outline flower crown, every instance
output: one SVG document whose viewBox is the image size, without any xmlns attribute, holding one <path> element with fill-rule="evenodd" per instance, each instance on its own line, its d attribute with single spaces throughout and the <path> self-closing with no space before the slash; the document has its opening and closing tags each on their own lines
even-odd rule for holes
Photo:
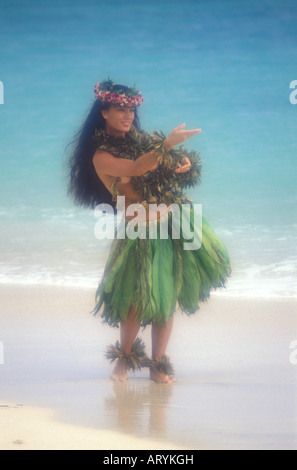
<svg viewBox="0 0 297 470">
<path fill-rule="evenodd" d="M 114 104 L 120 106 L 130 107 L 134 107 L 142 105 L 143 101 L 143 97 L 140 92 L 134 88 L 128 87 L 122 90 L 121 85 L 117 85 L 109 79 L 99 83 L 99 82 L 95 85 L 94 90 L 97 99 L 98 99 L 103 103 L 107 103 Z"/>
</svg>

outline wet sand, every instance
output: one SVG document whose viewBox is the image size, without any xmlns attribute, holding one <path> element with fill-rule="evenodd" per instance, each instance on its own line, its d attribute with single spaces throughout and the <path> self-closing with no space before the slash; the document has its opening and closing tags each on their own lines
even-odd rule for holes
<svg viewBox="0 0 297 470">
<path fill-rule="evenodd" d="M 94 291 L 62 287 L 2 285 L 0 289 L 0 341 L 4 354 L 2 362 L 0 347 L 0 449 L 115 449 L 297 449 L 297 365 L 290 363 L 290 344 L 297 339 L 296 301 L 281 299 L 240 299 L 214 294 L 193 318 L 177 314 L 168 353 L 175 366 L 177 381 L 175 385 L 158 385 L 148 380 L 148 370 L 131 375 L 126 384 L 116 384 L 108 380 L 111 368 L 104 358 L 105 347 L 118 339 L 118 330 L 104 325 L 89 313 L 94 305 Z M 145 341 L 150 353 L 150 328 L 139 334 Z"/>
</svg>

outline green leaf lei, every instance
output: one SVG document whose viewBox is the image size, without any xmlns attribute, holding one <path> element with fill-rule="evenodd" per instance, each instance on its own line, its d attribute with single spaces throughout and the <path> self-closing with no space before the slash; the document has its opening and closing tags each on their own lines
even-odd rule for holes
<svg viewBox="0 0 297 470">
<path fill-rule="evenodd" d="M 200 183 L 201 175 L 201 160 L 199 152 L 186 150 L 183 146 L 173 149 L 168 152 L 164 149 L 163 143 L 166 137 L 162 132 L 155 131 L 151 134 L 141 131 L 137 131 L 134 127 L 126 134 L 125 138 L 113 136 L 107 133 L 103 130 L 96 130 L 94 138 L 96 139 L 97 146 L 97 150 L 101 149 L 107 151 L 117 158 L 124 158 L 135 160 L 143 154 L 154 150 L 159 156 L 159 166 L 157 170 L 149 171 L 141 176 L 131 177 L 131 183 L 136 192 L 141 193 L 142 200 L 138 201 L 146 207 L 151 203 L 159 204 L 164 203 L 167 205 L 174 203 L 186 203 L 191 201 L 182 190 L 187 187 L 193 187 Z M 180 165 L 184 157 L 188 157 L 191 162 L 191 167 L 189 171 L 184 173 L 176 173 L 175 171 Z M 120 177 L 116 177 L 112 185 L 113 200 L 115 201 L 118 194 L 116 185 L 120 181 Z"/>
</svg>

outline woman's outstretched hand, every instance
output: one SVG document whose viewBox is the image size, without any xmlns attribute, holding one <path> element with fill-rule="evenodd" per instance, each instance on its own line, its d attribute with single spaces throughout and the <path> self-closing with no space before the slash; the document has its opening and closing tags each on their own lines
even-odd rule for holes
<svg viewBox="0 0 297 470">
<path fill-rule="evenodd" d="M 177 145 L 180 144 L 190 138 L 201 132 L 201 129 L 187 130 L 185 130 L 185 124 L 183 124 L 173 129 L 165 140 L 164 142 L 164 146 L 167 151 L 171 149 Z"/>
</svg>

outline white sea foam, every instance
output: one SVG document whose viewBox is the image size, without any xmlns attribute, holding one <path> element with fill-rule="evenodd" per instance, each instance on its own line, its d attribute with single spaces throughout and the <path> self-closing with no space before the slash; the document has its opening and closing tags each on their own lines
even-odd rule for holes
<svg viewBox="0 0 297 470">
<path fill-rule="evenodd" d="M 84 237 L 85 229 L 70 240 L 61 240 L 61 232 L 55 243 L 49 243 L 49 239 L 43 244 L 38 245 L 33 241 L 18 246 L 14 241 L 8 252 L 2 253 L 0 267 L 0 284 L 6 284 L 10 283 L 28 285 L 38 284 L 80 287 L 85 288 L 96 288 L 101 277 L 108 254 L 111 241 L 105 244 L 97 241 L 90 237 L 87 244 Z M 224 238 L 230 253 L 232 273 L 226 284 L 226 288 L 215 291 L 213 295 L 238 297 L 273 298 L 277 297 L 292 298 L 297 298 L 297 284 L 296 280 L 297 266 L 297 257 L 292 254 L 291 246 L 290 248 L 285 240 L 280 251 L 270 250 L 266 243 L 266 251 L 252 249 L 249 245 L 245 245 L 239 237 L 233 245 L 231 234 Z M 58 235 L 54 231 L 53 236 Z"/>
<path fill-rule="evenodd" d="M 97 240 L 94 234 L 94 230 L 97 219 L 92 211 L 78 210 L 72 207 L 44 208 L 35 211 L 31 208 L 20 206 L 9 209 L 2 206 L 0 210 L 1 216 L 0 244 L 1 248 L 0 259 L 0 283 L 2 284 L 53 285 L 95 288 L 100 280 L 112 240 Z M 296 224 L 278 226 L 254 225 L 248 223 L 233 226 L 217 225 L 215 230 L 219 238 L 226 244 L 231 258 L 232 274 L 226 285 L 226 289 L 217 290 L 214 295 L 249 297 L 275 297 L 296 298 L 297 294 L 297 235 Z"/>
<path fill-rule="evenodd" d="M 95 289 L 98 283 L 98 280 L 103 272 L 102 270 L 92 274 L 90 273 L 86 276 L 82 274 L 69 274 L 59 275 L 59 273 L 47 271 L 19 273 L 10 270 L 10 273 L 0 273 L 0 284 L 9 285 L 23 285 L 30 286 L 37 285 L 69 287 L 84 288 L 88 288 Z"/>
</svg>

